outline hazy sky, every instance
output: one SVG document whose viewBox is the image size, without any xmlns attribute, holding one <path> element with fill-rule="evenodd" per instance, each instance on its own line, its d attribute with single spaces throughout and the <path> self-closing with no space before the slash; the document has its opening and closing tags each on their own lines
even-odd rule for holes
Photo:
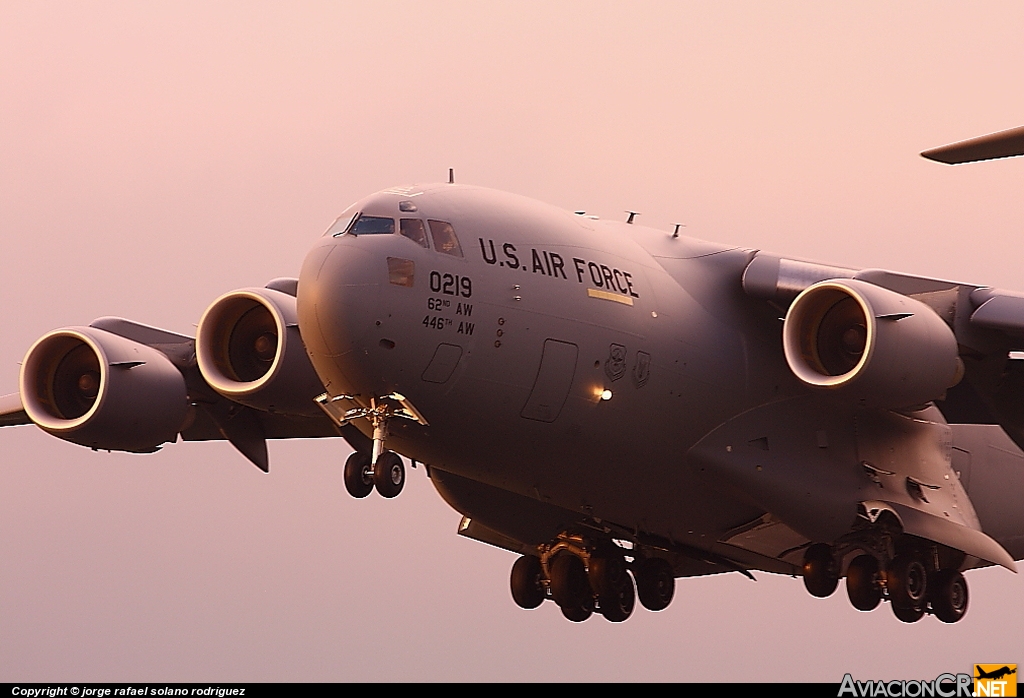
<svg viewBox="0 0 1024 698">
<path fill-rule="evenodd" d="M 387 185 L 442 180 L 453 166 L 459 182 L 495 187 L 613 218 L 632 208 L 651 226 L 686 223 L 689 235 L 851 266 L 890 268 L 1023 290 L 1024 158 L 953 168 L 918 157 L 928 147 L 1024 124 L 1024 4 L 1017 2 L 770 2 L 545 3 L 56 2 L 0 2 L 0 391 L 16 391 L 18 363 L 33 340 L 48 330 L 115 314 L 189 334 L 208 303 L 225 291 L 297 273 L 306 249 L 347 204 Z M 552 603 L 529 613 L 514 606 L 507 587 L 513 555 L 455 536 L 459 516 L 441 501 L 420 468 L 398 500 L 351 500 L 342 487 L 342 465 L 349 451 L 342 441 L 271 443 L 272 473 L 264 476 L 224 443 L 171 445 L 156 455 L 97 454 L 24 427 L 0 432 L 0 681 L 461 680 L 840 680 L 848 670 L 858 678 L 931 678 L 981 662 L 1024 662 L 1024 581 L 1001 568 L 970 572 L 971 611 L 958 625 L 898 623 L 886 607 L 867 614 L 853 610 L 842 591 L 824 601 L 808 596 L 800 580 L 761 574 L 756 584 L 736 574 L 678 582 L 676 602 L 662 614 L 639 610 L 625 624 L 566 622 Z"/>
</svg>

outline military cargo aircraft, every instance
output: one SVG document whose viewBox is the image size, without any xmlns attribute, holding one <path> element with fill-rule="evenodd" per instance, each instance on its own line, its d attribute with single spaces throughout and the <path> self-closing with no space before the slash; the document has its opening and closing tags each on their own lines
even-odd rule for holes
<svg viewBox="0 0 1024 698">
<path fill-rule="evenodd" d="M 47 332 L 25 354 L 19 392 L 0 398 L 0 426 L 33 423 L 54 436 L 95 449 L 150 453 L 170 442 L 226 439 L 263 471 L 269 471 L 266 439 L 342 436 L 355 450 L 344 463 L 344 483 L 352 497 L 397 497 L 406 481 L 406 463 L 423 469 L 442 498 L 463 515 L 458 534 L 520 554 L 511 571 L 511 596 L 524 609 L 554 601 L 568 620 L 580 622 L 597 612 L 613 623 L 627 620 L 637 603 L 656 612 L 671 603 L 677 578 L 728 572 L 799 574 L 811 595 L 829 597 L 843 578 L 852 605 L 867 612 L 888 601 L 899 621 L 914 622 L 931 613 L 947 624 L 962 619 L 969 605 L 964 570 L 1024 559 L 1024 294 L 882 270 L 830 266 L 695 239 L 635 224 L 568 212 L 514 195 L 450 182 L 379 191 L 346 209 L 310 249 L 298 276 L 227 293 L 209 305 L 193 338 L 115 317 Z M 1024 128 L 925 152 L 924 156 L 948 163 L 1024 154 Z"/>
</svg>

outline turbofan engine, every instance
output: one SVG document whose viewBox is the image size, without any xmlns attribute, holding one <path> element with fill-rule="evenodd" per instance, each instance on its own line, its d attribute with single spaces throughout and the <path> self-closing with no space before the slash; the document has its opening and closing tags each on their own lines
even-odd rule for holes
<svg viewBox="0 0 1024 698">
<path fill-rule="evenodd" d="M 189 405 L 185 382 L 180 372 L 164 354 L 150 347 L 93 327 L 72 327 L 52 331 L 38 340 L 26 354 L 20 376 L 20 393 L 26 414 L 43 430 L 62 439 L 97 449 L 142 452 L 154 452 L 162 443 L 174 441 L 186 418 Z"/>
<path fill-rule="evenodd" d="M 917 300 L 863 281 L 842 279 L 819 282 L 807 288 L 794 300 L 786 316 L 783 331 L 784 351 L 789 367 L 802 382 L 815 387 L 834 390 L 864 404 L 877 407 L 898 408 L 923 404 L 939 398 L 963 377 L 963 365 L 958 355 L 957 341 L 951 329 L 932 309 Z"/>
<path fill-rule="evenodd" d="M 268 288 L 250 288 L 230 292 L 215 300 L 204 313 L 197 328 L 196 347 L 197 361 L 204 378 L 213 389 L 230 400 L 264 411 L 292 414 L 319 414 L 319 409 L 313 401 L 324 389 L 309 360 L 299 333 L 294 297 L 286 293 Z"/>
</svg>

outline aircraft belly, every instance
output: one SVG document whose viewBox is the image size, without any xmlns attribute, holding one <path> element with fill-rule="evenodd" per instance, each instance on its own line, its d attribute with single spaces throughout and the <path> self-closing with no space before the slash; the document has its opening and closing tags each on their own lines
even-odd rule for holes
<svg viewBox="0 0 1024 698">
<path fill-rule="evenodd" d="M 640 296 L 631 307 L 599 300 L 583 301 L 584 314 L 576 299 L 565 300 L 536 288 L 509 289 L 474 282 L 474 335 L 433 340 L 433 332 L 425 332 L 420 353 L 395 387 L 412 400 L 431 423 L 426 430 L 410 424 L 395 424 L 392 444 L 403 453 L 450 472 L 572 510 L 673 536 L 704 536 L 710 539 L 762 513 L 748 504 L 712 505 L 712 495 L 683 464 L 683 455 L 696 440 L 727 417 L 740 393 L 744 370 L 740 339 L 706 331 L 707 316 L 693 303 L 655 305 L 644 276 L 634 278 Z M 438 347 L 445 343 L 462 347 L 460 362 L 447 381 L 427 381 L 416 374 L 430 368 Z M 397 364 L 384 367 L 390 375 L 399 375 Z M 610 400 L 599 399 L 605 389 L 612 391 Z M 731 359 L 729 370 L 716 371 Z M 727 378 L 708 379 L 717 373 Z"/>
</svg>

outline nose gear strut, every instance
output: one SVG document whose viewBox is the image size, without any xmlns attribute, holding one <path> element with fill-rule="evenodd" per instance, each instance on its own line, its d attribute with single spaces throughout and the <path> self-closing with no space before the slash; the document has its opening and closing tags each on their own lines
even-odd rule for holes
<svg viewBox="0 0 1024 698">
<path fill-rule="evenodd" d="M 405 480 L 405 471 L 401 456 L 385 448 L 389 421 L 394 418 L 408 419 L 428 427 L 428 422 L 403 395 L 394 392 L 382 396 L 370 398 L 370 407 L 343 408 L 340 402 L 353 400 L 355 396 L 343 395 L 332 397 L 325 393 L 315 398 L 316 402 L 331 419 L 341 427 L 353 420 L 361 418 L 368 418 L 373 428 L 371 455 L 355 453 L 346 461 L 344 478 L 347 491 L 354 497 L 366 497 L 374 486 L 383 497 L 392 498 L 401 493 Z"/>
</svg>

